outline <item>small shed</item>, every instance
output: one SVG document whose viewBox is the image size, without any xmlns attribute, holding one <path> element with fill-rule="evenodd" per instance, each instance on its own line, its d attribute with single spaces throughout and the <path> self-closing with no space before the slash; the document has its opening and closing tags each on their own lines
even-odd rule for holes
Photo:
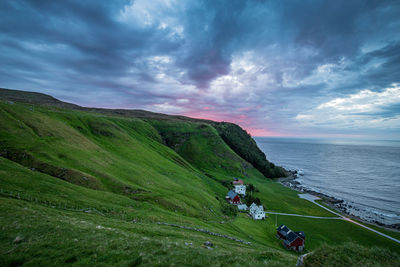
<svg viewBox="0 0 400 267">
<path fill-rule="evenodd" d="M 237 206 L 239 211 L 247 211 L 248 208 L 246 204 L 240 204 Z"/>
</svg>

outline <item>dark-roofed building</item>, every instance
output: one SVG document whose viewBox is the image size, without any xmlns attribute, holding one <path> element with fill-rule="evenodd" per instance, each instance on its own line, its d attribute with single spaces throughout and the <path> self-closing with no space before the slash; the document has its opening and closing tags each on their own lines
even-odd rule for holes
<svg viewBox="0 0 400 267">
<path fill-rule="evenodd" d="M 296 234 L 305 240 L 305 233 L 302 231 L 298 231 L 300 232 L 295 232 Z"/>
<path fill-rule="evenodd" d="M 281 239 L 286 239 L 286 237 L 288 233 L 290 230 L 289 228 L 282 224 L 282 225 L 277 228 L 277 237 Z"/>
<path fill-rule="evenodd" d="M 227 194 L 226 199 L 230 204 L 234 204 L 235 205 L 240 204 L 240 198 L 238 194 L 232 190 L 230 190 Z"/>
<path fill-rule="evenodd" d="M 300 252 L 304 249 L 305 243 L 305 233 L 303 232 L 294 232 L 284 225 L 282 225 L 277 228 L 277 237 L 283 240 L 283 245 L 288 249 L 290 249 L 295 250 Z"/>
</svg>

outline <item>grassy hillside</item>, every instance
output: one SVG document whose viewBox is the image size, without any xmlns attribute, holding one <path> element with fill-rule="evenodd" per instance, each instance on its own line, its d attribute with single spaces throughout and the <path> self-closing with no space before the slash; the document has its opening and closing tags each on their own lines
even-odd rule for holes
<svg viewBox="0 0 400 267">
<path fill-rule="evenodd" d="M 353 243 L 347 243 L 340 246 L 334 246 L 324 245 L 306 257 L 304 261 L 305 265 L 310 267 L 329 266 L 400 266 L 400 256 L 388 250 L 376 247 L 370 248 L 366 248 Z"/>
<path fill-rule="evenodd" d="M 218 123 L 213 123 L 213 125 L 220 135 L 225 142 L 239 155 L 244 159 L 251 163 L 258 170 L 265 176 L 271 178 L 276 178 L 283 177 L 287 176 L 287 172 L 281 167 L 275 165 L 267 160 L 265 155 L 258 147 L 255 141 L 249 134 L 236 124 L 224 122 Z"/>
<path fill-rule="evenodd" d="M 250 246 L 226 239 L 193 231 L 158 225 L 157 222 L 173 222 L 183 225 L 192 225 L 219 233 L 236 234 L 230 227 L 208 224 L 201 220 L 161 208 L 146 201 L 138 201 L 122 195 L 90 189 L 72 184 L 39 172 L 32 171 L 8 160 L 0 158 L 1 195 L 0 208 L 2 230 L 0 236 L 0 266 L 23 264 L 57 265 L 69 263 L 88 264 L 119 264 L 123 266 L 131 266 L 139 259 L 144 264 L 153 265 L 161 263 L 165 264 L 208 265 L 220 262 L 259 264 L 263 262 L 269 262 L 282 266 L 293 263 L 297 258 L 293 255 L 287 255 L 282 251 L 256 244 Z M 211 241 L 214 245 L 213 251 L 202 248 L 205 241 Z"/>
<path fill-rule="evenodd" d="M 7 91 L 8 97 L 0 91 L 0 108 L 0 227 L 0 265 L 13 266 L 24 264 L 36 265 L 83 264 L 134 266 L 139 264 L 150 265 L 259 265 L 286 266 L 295 264 L 298 254 L 284 249 L 275 235 L 276 224 L 284 223 L 296 230 L 305 230 L 307 235 L 306 247 L 310 250 L 319 249 L 324 243 L 339 245 L 351 241 L 367 247 L 378 246 L 399 253 L 400 247 L 394 243 L 347 222 L 273 215 L 265 221 L 254 221 L 244 214 L 233 216 L 224 214 L 224 198 L 233 177 L 241 177 L 245 182 L 254 184 L 258 191 L 254 196 L 259 197 L 267 210 L 272 211 L 331 217 L 328 212 L 298 197 L 297 193 L 267 178 L 248 161 L 222 137 L 221 130 L 211 122 L 180 117 L 171 117 L 138 111 L 138 117 L 128 111 L 112 111 L 83 108 L 36 95 L 32 97 L 19 92 L 17 97 Z M 214 245 L 211 250 L 204 247 L 204 241 L 211 241 Z M 251 245 L 231 239 L 251 242 Z M 166 225 L 171 223 L 185 228 Z M 218 236 L 209 232 L 225 235 Z"/>
<path fill-rule="evenodd" d="M 216 122 L 208 120 L 196 119 L 183 116 L 168 115 L 141 110 L 131 110 L 109 109 L 80 107 L 80 106 L 60 101 L 50 96 L 39 93 L 5 89 L 0 88 L 0 99 L 11 102 L 16 102 L 46 106 L 69 109 L 70 110 L 84 111 L 111 116 L 145 119 L 159 127 L 160 133 L 164 138 L 165 144 L 174 146 L 178 136 L 172 136 L 170 131 L 180 129 L 172 134 L 175 135 L 179 134 L 183 135 L 196 132 L 197 131 L 184 132 L 188 129 L 191 128 L 193 124 L 198 125 L 199 123 L 202 127 L 209 125 L 217 130 L 218 135 L 224 140 L 224 142 L 242 158 L 253 165 L 256 169 L 269 178 L 273 178 L 287 176 L 284 169 L 276 166 L 268 161 L 263 153 L 257 146 L 255 142 L 247 132 L 237 125 L 230 123 L 221 122 Z M 175 123 L 179 124 L 179 127 L 174 125 Z M 201 133 L 207 134 L 206 130 Z M 214 130 L 213 134 L 217 133 Z"/>
</svg>

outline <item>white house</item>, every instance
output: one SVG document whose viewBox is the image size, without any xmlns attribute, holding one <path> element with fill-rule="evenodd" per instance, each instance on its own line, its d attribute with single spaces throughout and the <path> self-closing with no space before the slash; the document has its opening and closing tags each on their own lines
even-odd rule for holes
<svg viewBox="0 0 400 267">
<path fill-rule="evenodd" d="M 250 208 L 248 208 L 250 213 L 251 213 L 256 210 L 258 206 L 253 202 L 249 207 Z"/>
<path fill-rule="evenodd" d="M 246 192 L 246 185 L 235 185 L 234 188 L 234 190 L 236 193 L 244 196 Z"/>
<path fill-rule="evenodd" d="M 251 203 L 253 204 L 249 207 L 249 213 L 252 218 L 256 220 L 263 219 L 266 217 L 263 206 L 261 205 L 256 205 L 255 203 Z"/>
<path fill-rule="evenodd" d="M 247 211 L 248 208 L 246 204 L 240 204 L 237 206 L 239 211 Z"/>
</svg>

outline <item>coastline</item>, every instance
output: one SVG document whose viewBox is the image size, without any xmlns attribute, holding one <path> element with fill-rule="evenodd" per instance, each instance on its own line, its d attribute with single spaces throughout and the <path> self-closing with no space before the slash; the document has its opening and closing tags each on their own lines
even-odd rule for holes
<svg viewBox="0 0 400 267">
<path fill-rule="evenodd" d="M 372 221 L 367 220 L 360 217 L 349 212 L 349 208 L 348 204 L 346 204 L 344 200 L 338 199 L 334 197 L 318 192 L 306 188 L 297 180 L 298 176 L 297 171 L 289 171 L 289 176 L 287 177 L 279 178 L 275 179 L 275 181 L 285 186 L 301 193 L 306 193 L 320 198 L 328 207 L 341 214 L 348 216 L 349 218 L 357 220 L 361 222 L 383 228 L 392 231 L 396 232 L 400 232 L 400 224 L 385 224 L 376 220 Z"/>
</svg>

